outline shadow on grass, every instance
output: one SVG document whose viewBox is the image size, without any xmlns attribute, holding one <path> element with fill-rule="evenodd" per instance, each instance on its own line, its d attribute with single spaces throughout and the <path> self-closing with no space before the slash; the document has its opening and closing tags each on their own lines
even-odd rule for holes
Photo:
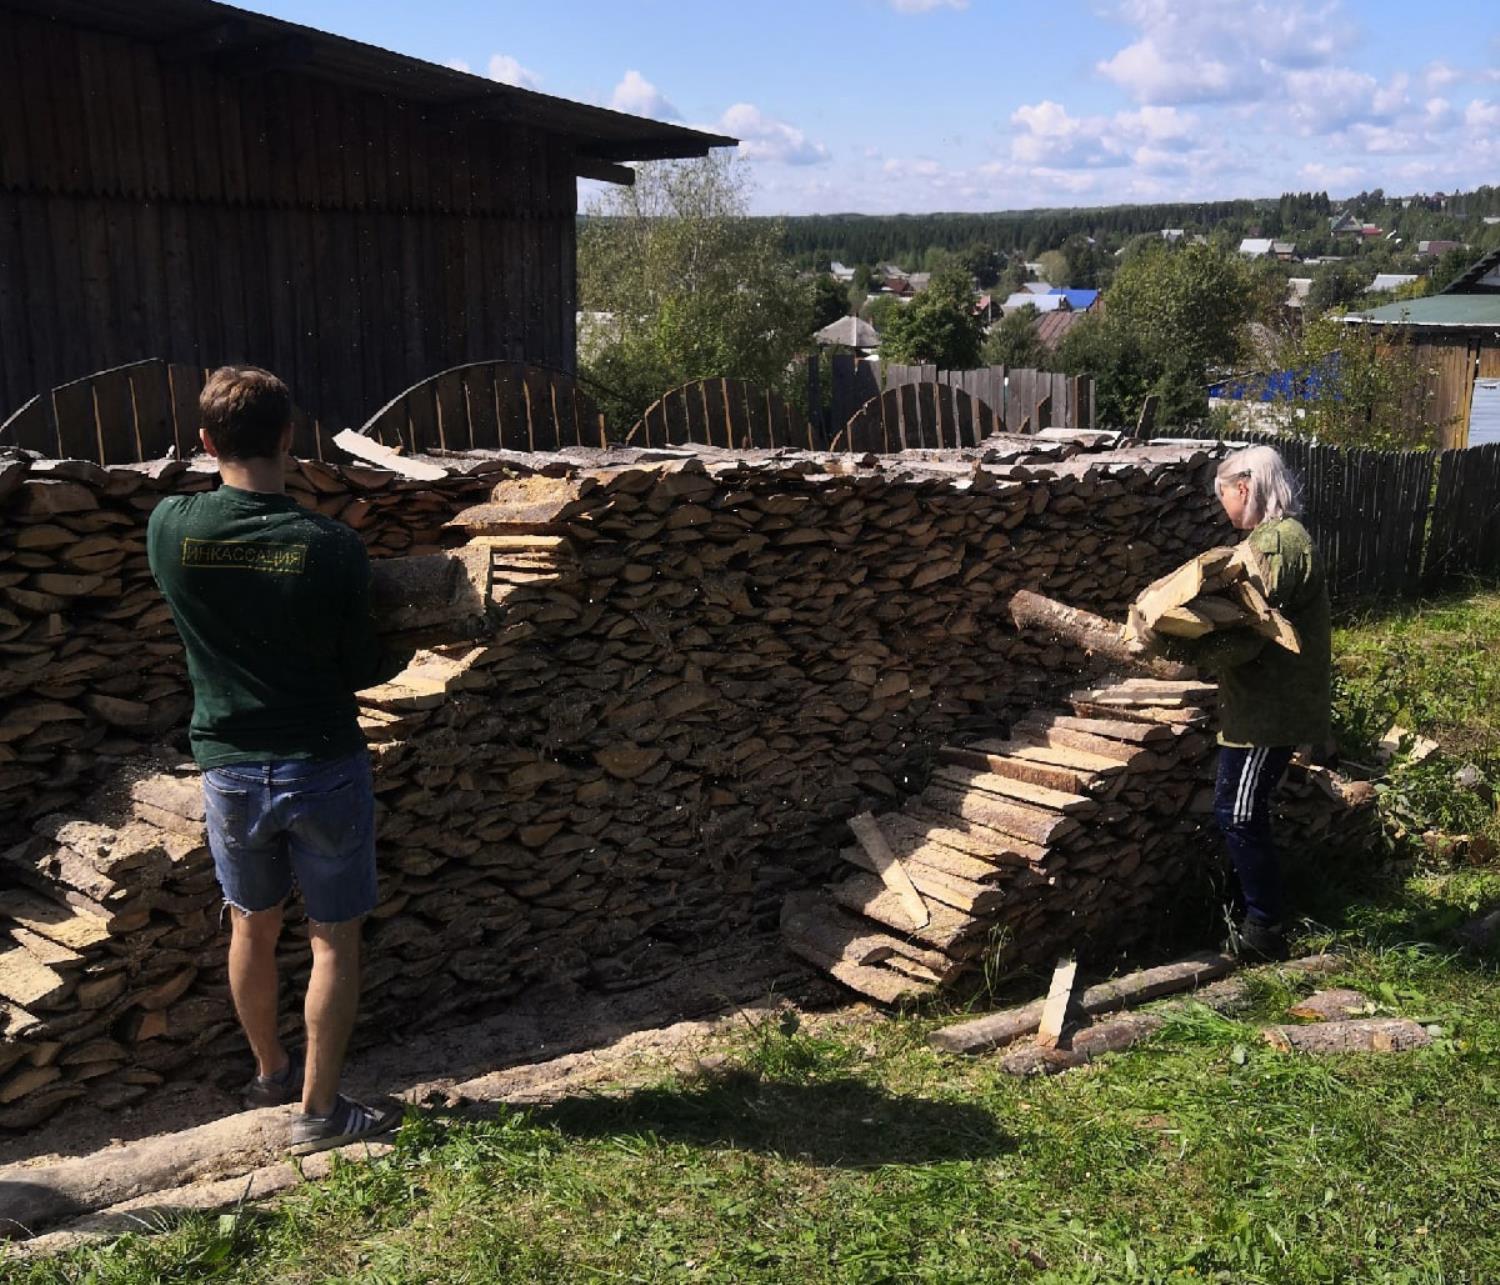
<svg viewBox="0 0 1500 1285">
<path fill-rule="evenodd" d="M 972 1104 L 890 1094 L 852 1077 L 807 1083 L 765 1080 L 749 1072 L 737 1071 L 687 1086 L 641 1089 L 619 1096 L 571 1097 L 535 1111 L 533 1120 L 570 1136 L 589 1138 L 637 1134 L 704 1147 L 739 1148 L 804 1159 L 819 1165 L 862 1168 L 891 1164 L 914 1165 L 991 1157 L 1013 1150 L 1015 1140 L 998 1128 L 991 1114 Z"/>
</svg>

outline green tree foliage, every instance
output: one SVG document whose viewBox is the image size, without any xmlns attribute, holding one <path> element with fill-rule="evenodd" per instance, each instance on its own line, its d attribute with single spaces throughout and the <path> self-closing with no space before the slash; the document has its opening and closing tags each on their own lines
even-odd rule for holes
<svg viewBox="0 0 1500 1285">
<path fill-rule="evenodd" d="M 981 355 L 983 364 L 1036 369 L 1042 368 L 1050 355 L 1040 341 L 1035 327 L 1039 313 L 1034 305 L 1026 305 L 1008 314 L 993 326 L 983 345 Z"/>
<path fill-rule="evenodd" d="M 1352 324 L 1331 312 L 1307 322 L 1301 334 L 1287 337 L 1278 353 L 1280 369 L 1317 374 L 1309 386 L 1312 396 L 1283 402 L 1289 430 L 1333 444 L 1383 449 L 1428 449 L 1437 445 L 1444 425 L 1435 416 L 1431 394 L 1436 373 L 1424 362 L 1421 348 L 1399 327 Z"/>
<path fill-rule="evenodd" d="M 1053 363 L 1069 374 L 1088 375 L 1096 381 L 1096 402 L 1102 423 L 1114 427 L 1131 427 L 1138 421 L 1145 397 L 1154 393 L 1158 400 L 1157 423 L 1178 426 L 1201 421 L 1207 412 L 1206 386 L 1210 368 L 1234 361 L 1239 349 L 1239 332 L 1252 313 L 1255 297 L 1250 271 L 1234 251 L 1206 244 L 1170 247 L 1163 244 L 1139 249 L 1120 267 L 1104 297 L 1104 310 L 1074 325 L 1062 341 Z"/>
<path fill-rule="evenodd" d="M 1001 256 L 992 248 L 974 241 L 961 252 L 960 259 L 962 265 L 972 276 L 980 289 L 989 289 L 995 286 L 999 279 L 1002 266 Z"/>
<path fill-rule="evenodd" d="M 1030 275 L 1022 259 L 1016 258 L 1007 264 L 996 283 L 993 294 L 1002 301 L 1010 295 L 1021 290 Z"/>
<path fill-rule="evenodd" d="M 1314 276 L 1303 307 L 1309 315 L 1316 316 L 1334 310 L 1348 308 L 1360 300 L 1366 293 L 1374 275 L 1372 270 L 1353 260 L 1321 265 Z"/>
<path fill-rule="evenodd" d="M 876 295 L 869 298 L 863 310 L 864 319 L 874 326 L 878 333 L 883 337 L 892 329 L 896 319 L 903 313 L 908 305 L 903 304 L 898 298 L 890 295 Z"/>
<path fill-rule="evenodd" d="M 1041 266 L 1041 279 L 1055 286 L 1067 286 L 1068 264 L 1066 255 L 1060 250 L 1047 250 L 1039 255 L 1036 260 Z"/>
<path fill-rule="evenodd" d="M 1479 257 L 1474 251 L 1460 247 L 1443 252 L 1433 264 L 1430 274 L 1430 292 L 1439 293 L 1460 276 Z"/>
<path fill-rule="evenodd" d="M 1098 288 L 1106 284 L 1105 278 L 1112 267 L 1109 258 L 1092 239 L 1081 234 L 1074 234 L 1065 241 L 1061 250 L 1065 265 L 1064 280 L 1054 280 L 1053 284 L 1070 288 L 1089 289 Z"/>
<path fill-rule="evenodd" d="M 974 312 L 972 289 L 968 272 L 959 266 L 949 266 L 934 273 L 927 288 L 891 318 L 882 335 L 881 355 L 884 359 L 902 363 L 934 363 L 944 369 L 968 369 L 979 365 L 982 327 Z"/>
<path fill-rule="evenodd" d="M 615 431 L 623 433 L 662 392 L 693 379 L 732 375 L 793 393 L 787 370 L 794 355 L 806 345 L 813 317 L 811 284 L 799 279 L 783 248 L 783 232 L 775 222 L 749 219 L 744 164 L 722 153 L 697 160 L 655 163 L 638 167 L 635 185 L 610 189 L 581 223 L 577 245 L 580 307 L 610 314 L 612 320 L 584 362 L 584 373 Z"/>
<path fill-rule="evenodd" d="M 850 310 L 850 291 L 848 287 L 836 281 L 830 276 L 820 274 L 813 279 L 812 308 L 812 330 L 816 331 L 848 314 Z"/>
<path fill-rule="evenodd" d="M 1143 350 L 1163 367 L 1180 361 L 1202 373 L 1211 365 L 1232 362 L 1237 354 L 1239 329 L 1250 317 L 1253 304 L 1252 280 L 1248 267 L 1238 255 L 1209 245 L 1193 245 L 1171 249 L 1165 246 L 1137 256 L 1117 272 L 1105 298 L 1105 317 L 1137 334 Z"/>
<path fill-rule="evenodd" d="M 1138 420 L 1145 397 L 1153 391 L 1155 380 L 1151 364 L 1136 337 L 1128 328 L 1110 323 L 1106 314 L 1089 314 L 1066 331 L 1053 356 L 1053 366 L 1071 375 L 1086 375 L 1095 382 L 1096 411 L 1101 427 L 1132 428 Z"/>
</svg>

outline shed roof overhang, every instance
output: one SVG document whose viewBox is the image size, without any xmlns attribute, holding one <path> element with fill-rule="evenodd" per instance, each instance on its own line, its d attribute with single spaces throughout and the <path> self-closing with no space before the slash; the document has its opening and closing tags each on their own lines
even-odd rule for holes
<svg viewBox="0 0 1500 1285">
<path fill-rule="evenodd" d="M 79 27 L 106 31 L 152 43 L 168 58 L 205 59 L 233 75 L 284 70 L 403 99 L 434 113 L 527 126 L 572 140 L 580 176 L 626 184 L 634 179 L 624 162 L 706 156 L 711 148 L 737 146 L 736 139 L 514 87 L 341 36 L 209 0 L 0 0 L 0 7 Z"/>
</svg>

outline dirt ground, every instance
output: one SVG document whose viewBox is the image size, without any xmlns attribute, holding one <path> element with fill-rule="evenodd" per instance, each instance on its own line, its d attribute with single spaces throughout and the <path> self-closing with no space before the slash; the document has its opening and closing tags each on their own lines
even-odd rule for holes
<svg viewBox="0 0 1500 1285">
<path fill-rule="evenodd" d="M 365 1100 L 398 1097 L 417 1103 L 445 1100 L 456 1095 L 520 1102 L 544 1102 L 582 1087 L 629 1078 L 633 1069 L 670 1059 L 724 1024 L 743 1020 L 747 1009 L 781 996 L 813 1008 L 841 1002 L 844 994 L 788 956 L 775 937 L 754 937 L 687 959 L 674 973 L 639 989 L 604 994 L 569 984 L 533 989 L 495 1016 L 405 1039 L 394 1030 L 385 1043 L 355 1053 L 346 1069 L 344 1091 Z M 87 1156 L 202 1125 L 239 1112 L 237 1096 L 209 1086 L 171 1085 L 126 1111 L 107 1113 L 72 1106 L 36 1129 L 0 1139 L 0 1165 L 40 1169 L 69 1157 Z"/>
</svg>

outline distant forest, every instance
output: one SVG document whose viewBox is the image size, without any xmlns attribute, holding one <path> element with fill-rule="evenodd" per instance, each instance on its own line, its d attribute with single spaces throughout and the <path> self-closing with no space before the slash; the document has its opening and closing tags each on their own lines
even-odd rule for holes
<svg viewBox="0 0 1500 1285">
<path fill-rule="evenodd" d="M 1500 215 L 1500 187 L 1483 186 L 1470 193 L 1448 195 L 1444 204 L 1432 197 L 1389 198 L 1380 190 L 1333 202 L 1326 193 L 1289 193 L 1270 199 L 1014 211 L 982 214 L 869 215 L 841 214 L 781 218 L 785 250 L 801 268 L 824 268 L 834 259 L 851 266 L 894 262 L 912 271 L 932 266 L 932 259 L 981 247 L 1005 255 L 1033 259 L 1077 236 L 1092 237 L 1112 250 L 1138 235 L 1156 235 L 1165 227 L 1223 238 L 1257 235 L 1295 240 L 1301 255 L 1335 252 L 1328 230 L 1328 217 L 1346 209 L 1388 231 L 1397 230 L 1406 240 L 1452 238 L 1475 243 L 1484 227 L 1482 215 Z"/>
</svg>

